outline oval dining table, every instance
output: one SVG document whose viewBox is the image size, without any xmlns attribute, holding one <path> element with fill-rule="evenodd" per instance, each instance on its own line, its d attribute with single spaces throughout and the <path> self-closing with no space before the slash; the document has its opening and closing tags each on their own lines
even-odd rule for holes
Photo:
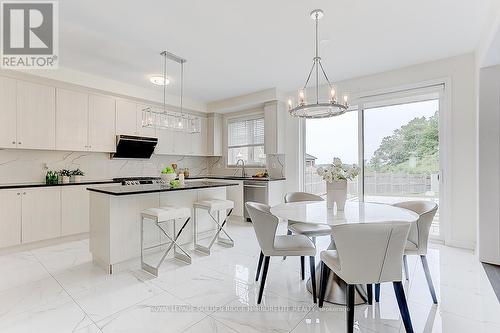
<svg viewBox="0 0 500 333">
<path fill-rule="evenodd" d="M 333 226 L 347 224 L 372 223 L 376 223 L 396 221 L 403 222 L 414 223 L 418 220 L 419 215 L 409 210 L 385 204 L 375 203 L 368 203 L 353 201 L 346 202 L 345 209 L 342 211 L 336 209 L 328 208 L 326 201 L 304 201 L 302 202 L 297 202 L 278 204 L 270 209 L 271 213 L 281 219 L 296 222 L 314 224 L 329 225 Z M 345 282 L 340 279 L 337 275 L 331 272 L 329 279 L 324 300 L 336 304 L 346 305 Z M 367 293 L 362 285 L 356 286 L 355 305 L 367 303 Z M 334 234 L 331 234 L 329 249 L 335 249 Z M 310 278 L 307 283 L 307 289 L 312 293 L 311 283 Z M 319 286 L 319 281 L 321 274 L 316 274 L 316 285 Z M 317 265 L 317 271 L 318 273 L 321 265 Z"/>
</svg>

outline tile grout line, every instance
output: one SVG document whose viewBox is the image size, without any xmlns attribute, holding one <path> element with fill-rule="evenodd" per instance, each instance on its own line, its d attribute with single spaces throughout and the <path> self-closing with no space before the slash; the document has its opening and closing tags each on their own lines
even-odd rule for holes
<svg viewBox="0 0 500 333">
<path fill-rule="evenodd" d="M 98 325 L 76 300 L 74 298 L 64 287 L 56 277 L 52 274 L 38 257 L 36 254 L 30 251 L 30 252 L 40 264 L 54 280 L 64 291 L 70 298 L 73 302 L 89 319 L 95 326 L 99 331 L 100 332 L 102 332 Z M 87 327 L 88 327 L 93 324 L 89 324 L 89 325 L 79 328 L 81 329 Z M 75 328 L 72 330 L 74 331 L 77 329 Z"/>
</svg>

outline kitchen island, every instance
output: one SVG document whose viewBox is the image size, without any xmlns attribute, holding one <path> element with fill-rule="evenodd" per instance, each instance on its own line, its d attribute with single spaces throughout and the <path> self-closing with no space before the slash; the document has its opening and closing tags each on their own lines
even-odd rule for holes
<svg viewBox="0 0 500 333">
<path fill-rule="evenodd" d="M 180 207 L 187 207 L 192 210 L 194 202 L 206 199 L 226 199 L 226 188 L 239 185 L 236 183 L 192 180 L 187 182 L 184 186 L 174 188 L 167 185 L 152 184 L 144 185 L 101 187 L 91 187 L 87 188 L 90 194 L 90 251 L 93 257 L 93 261 L 111 274 L 122 267 L 130 268 L 130 264 L 140 267 L 141 243 L 141 213 L 144 209 L 160 207 L 170 205 Z M 145 242 L 152 244 L 165 241 L 164 236 L 152 226 L 144 231 Z M 214 227 L 214 223 L 209 220 L 208 214 L 199 214 L 198 217 L 200 233 L 209 233 Z M 193 240 L 192 223 L 189 223 L 177 242 L 181 244 L 190 244 Z M 181 227 L 182 221 L 176 221 L 176 228 Z"/>
</svg>

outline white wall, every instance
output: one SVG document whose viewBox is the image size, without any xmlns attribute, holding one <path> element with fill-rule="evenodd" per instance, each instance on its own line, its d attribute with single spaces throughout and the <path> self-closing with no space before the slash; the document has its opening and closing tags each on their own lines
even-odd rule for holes
<svg viewBox="0 0 500 333">
<path fill-rule="evenodd" d="M 481 261 L 500 265 L 500 148 L 500 64 L 498 66 L 483 68 L 480 72 L 478 123 L 478 138 L 479 142 L 478 155 L 478 177 L 479 181 L 478 202 L 479 203 L 478 216 L 479 225 L 478 232 L 478 247 L 479 257 Z"/>
<path fill-rule="evenodd" d="M 375 92 L 386 91 L 420 84 L 424 82 L 435 82 L 443 79 L 448 80 L 449 84 L 445 93 L 449 96 L 451 116 L 449 125 L 451 140 L 449 147 L 449 164 L 452 168 L 444 175 L 451 186 L 451 190 L 448 194 L 450 205 L 449 214 L 447 219 L 448 225 L 445 242 L 450 245 L 467 248 L 473 248 L 476 240 L 477 210 L 477 192 L 476 165 L 475 160 L 476 152 L 475 67 L 475 58 L 473 53 L 377 74 L 344 81 L 337 82 L 339 91 L 347 91 L 354 96 L 365 96 Z M 299 136 L 300 128 L 298 119 L 287 116 L 287 144 L 286 171 L 289 191 L 300 190 L 301 168 L 299 164 L 301 143 Z M 295 96 L 296 92 L 290 92 L 289 96 Z"/>
</svg>

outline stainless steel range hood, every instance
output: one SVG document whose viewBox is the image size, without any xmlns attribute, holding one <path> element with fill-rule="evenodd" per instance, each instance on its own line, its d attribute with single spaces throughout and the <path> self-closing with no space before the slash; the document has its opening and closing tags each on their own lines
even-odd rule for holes
<svg viewBox="0 0 500 333">
<path fill-rule="evenodd" d="M 111 154 L 111 158 L 120 158 L 149 159 L 153 153 L 158 141 L 157 138 L 148 137 L 144 137 L 125 135 L 117 135 L 116 140 L 116 152 Z"/>
</svg>

